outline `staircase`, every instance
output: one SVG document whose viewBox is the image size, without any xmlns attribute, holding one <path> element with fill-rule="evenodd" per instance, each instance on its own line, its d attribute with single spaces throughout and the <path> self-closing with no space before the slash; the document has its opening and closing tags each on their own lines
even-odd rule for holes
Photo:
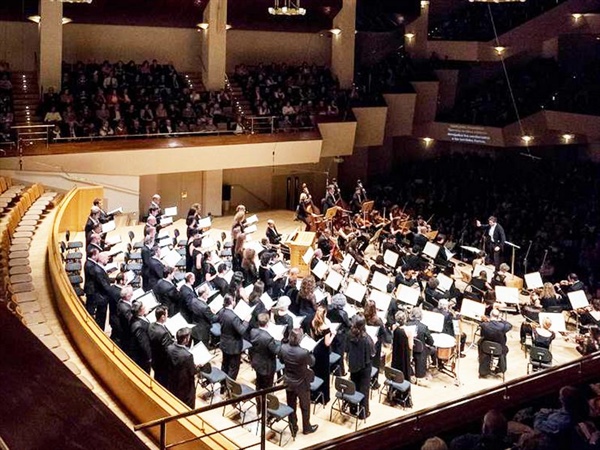
<svg viewBox="0 0 600 450">
<path fill-rule="evenodd" d="M 11 80 L 13 87 L 13 102 L 15 121 L 15 125 L 37 125 L 42 124 L 42 118 L 36 115 L 39 104 L 39 92 L 37 76 L 37 72 L 27 71 L 14 71 Z"/>
<path fill-rule="evenodd" d="M 229 80 L 232 97 L 233 104 L 237 107 L 237 112 L 242 115 L 247 117 L 254 115 L 251 106 L 250 101 L 246 99 L 241 88 L 237 82 L 233 81 L 230 76 Z"/>
<path fill-rule="evenodd" d="M 184 79 L 187 84 L 187 88 L 193 89 L 198 92 L 201 92 L 205 90 L 202 80 L 202 72 L 181 72 L 180 74 Z"/>
</svg>

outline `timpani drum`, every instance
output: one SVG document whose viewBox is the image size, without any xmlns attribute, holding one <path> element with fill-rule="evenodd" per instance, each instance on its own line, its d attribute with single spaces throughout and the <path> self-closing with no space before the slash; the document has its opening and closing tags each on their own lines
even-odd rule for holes
<svg viewBox="0 0 600 450">
<path fill-rule="evenodd" d="M 456 341 L 454 337 L 444 333 L 432 333 L 432 337 L 436 348 L 436 354 L 438 359 L 442 361 L 448 361 L 452 356 L 454 349 L 456 345 Z"/>
</svg>

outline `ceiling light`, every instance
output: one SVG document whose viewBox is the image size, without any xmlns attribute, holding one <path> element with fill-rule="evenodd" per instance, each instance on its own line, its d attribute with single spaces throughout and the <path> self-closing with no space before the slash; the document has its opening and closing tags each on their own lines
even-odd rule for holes
<svg viewBox="0 0 600 450">
<path fill-rule="evenodd" d="M 405 38 L 407 38 L 410 42 L 415 36 L 415 34 L 411 32 L 404 34 Z"/>
<path fill-rule="evenodd" d="M 529 135 L 525 135 L 521 137 L 522 141 L 526 144 L 524 145 L 529 145 L 530 142 L 533 141 L 534 137 Z"/>
<path fill-rule="evenodd" d="M 571 14 L 571 15 L 575 21 L 578 21 L 582 16 L 583 18 L 583 14 L 579 13 L 575 13 Z"/>
<path fill-rule="evenodd" d="M 226 24 L 225 27 L 226 30 L 230 30 L 232 27 L 232 25 L 228 24 Z"/>
<path fill-rule="evenodd" d="M 423 9 L 427 7 L 428 5 L 429 7 L 429 0 L 421 0 L 420 5 L 422 9 L 423 7 Z"/>
<path fill-rule="evenodd" d="M 338 36 L 340 33 L 341 35 L 342 30 L 339 28 L 333 28 L 329 30 L 333 35 Z"/>
<path fill-rule="evenodd" d="M 565 143 L 569 143 L 575 138 L 574 134 L 566 133 L 562 135 L 562 138 Z"/>
<path fill-rule="evenodd" d="M 301 7 L 301 0 L 274 0 L 273 6 L 268 8 L 269 14 L 274 15 L 297 16 L 304 16 L 306 13 L 306 9 Z"/>
<path fill-rule="evenodd" d="M 500 56 L 503 55 L 506 50 L 506 47 L 502 46 L 495 46 L 493 48 L 497 54 L 498 55 Z"/>
<path fill-rule="evenodd" d="M 425 147 L 428 147 L 433 143 L 434 139 L 429 137 L 424 137 L 423 140 Z"/>
<path fill-rule="evenodd" d="M 82 3 L 91 4 L 92 2 L 92 0 L 59 0 L 60 2 L 65 3 Z"/>
<path fill-rule="evenodd" d="M 209 28 L 209 24 L 204 22 L 203 23 L 199 23 L 198 22 L 197 27 L 203 30 L 207 30 Z"/>
<path fill-rule="evenodd" d="M 35 23 L 39 24 L 41 21 L 41 16 L 39 15 L 31 15 L 33 16 L 28 16 L 27 19 Z M 65 25 L 72 22 L 72 19 L 71 19 L 67 17 L 62 17 L 61 21 L 62 25 Z"/>
</svg>

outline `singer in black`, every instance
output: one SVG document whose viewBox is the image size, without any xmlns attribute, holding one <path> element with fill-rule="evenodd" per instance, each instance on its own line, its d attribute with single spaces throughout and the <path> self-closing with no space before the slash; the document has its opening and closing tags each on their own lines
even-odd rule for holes
<svg viewBox="0 0 600 450">
<path fill-rule="evenodd" d="M 476 221 L 477 227 L 481 227 L 483 229 L 486 242 L 487 251 L 488 255 L 491 255 L 493 260 L 494 265 L 498 271 L 498 269 L 501 263 L 501 258 L 506 238 L 503 227 L 499 224 L 495 216 L 490 216 L 487 225 L 482 225 L 480 221 Z"/>
</svg>

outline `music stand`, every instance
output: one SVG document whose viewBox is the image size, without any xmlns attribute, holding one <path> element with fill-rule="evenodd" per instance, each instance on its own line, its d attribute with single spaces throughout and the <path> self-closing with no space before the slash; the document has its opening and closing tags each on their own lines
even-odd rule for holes
<svg viewBox="0 0 600 450">
<path fill-rule="evenodd" d="M 366 201 L 364 202 L 363 203 L 361 209 L 362 214 L 364 215 L 368 214 L 373 210 L 374 206 L 374 201 Z"/>
<path fill-rule="evenodd" d="M 521 247 L 515 244 L 508 241 L 505 241 L 505 245 L 506 244 L 512 247 L 511 267 L 511 273 L 514 274 L 515 255 L 516 249 L 520 249 Z"/>
<path fill-rule="evenodd" d="M 529 273 L 524 275 L 525 280 L 527 287 L 527 289 L 535 289 L 542 288 L 543 286 L 543 281 L 540 272 L 532 272 L 534 273 Z"/>
</svg>

